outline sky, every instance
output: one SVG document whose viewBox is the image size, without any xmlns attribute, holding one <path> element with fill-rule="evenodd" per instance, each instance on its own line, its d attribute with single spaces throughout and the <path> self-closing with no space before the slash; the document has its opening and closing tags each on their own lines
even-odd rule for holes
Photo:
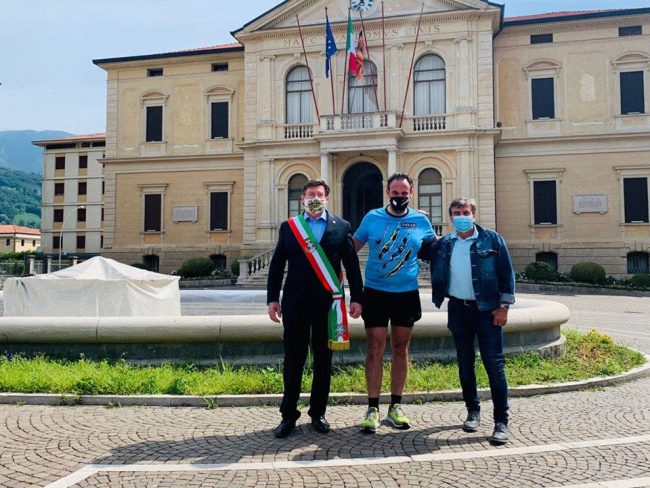
<svg viewBox="0 0 650 488">
<path fill-rule="evenodd" d="M 0 130 L 62 130 L 77 134 L 105 132 L 106 73 L 91 62 L 95 59 L 150 54 L 208 46 L 235 41 L 229 33 L 278 4 L 278 0 L 0 0 Z M 492 0 L 506 5 L 506 17 L 557 11 L 650 7 L 650 0 Z"/>
</svg>

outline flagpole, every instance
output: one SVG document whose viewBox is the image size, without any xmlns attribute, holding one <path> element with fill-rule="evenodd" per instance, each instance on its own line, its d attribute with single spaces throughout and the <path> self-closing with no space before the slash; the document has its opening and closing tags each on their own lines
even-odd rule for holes
<svg viewBox="0 0 650 488">
<path fill-rule="evenodd" d="M 341 115 L 345 114 L 344 113 L 345 95 L 346 95 L 348 67 L 349 59 L 349 53 L 347 48 L 348 46 L 348 41 L 347 37 L 349 37 L 349 33 L 347 29 L 347 23 L 346 25 L 346 50 L 344 58 L 344 73 L 342 94 L 341 109 Z M 348 10 L 348 23 L 349 25 L 351 14 L 351 7 Z"/>
<path fill-rule="evenodd" d="M 406 87 L 404 101 L 400 121 L 399 128 L 401 129 L 402 127 L 404 116 L 405 107 L 407 99 L 409 89 L 414 60 L 416 52 L 417 47 L 417 43 L 419 39 L 420 26 L 424 8 L 424 3 L 422 3 L 421 12 L 418 21 L 416 35 L 416 39 L 415 39 L 413 52 L 411 64 L 409 71 L 408 79 Z"/>
<path fill-rule="evenodd" d="M 369 47 L 366 35 L 366 31 L 362 12 L 360 11 L 359 11 L 362 29 L 363 34 L 364 38 L 366 53 L 368 57 L 368 61 L 371 62 L 371 60 L 369 52 Z M 377 83 L 375 82 L 374 86 L 374 90 L 377 108 L 378 110 L 379 106 L 377 88 Z"/>
<path fill-rule="evenodd" d="M 333 65 L 330 58 L 330 60 L 328 60 L 330 72 L 331 92 L 332 97 L 332 101 L 333 115 L 336 115 L 335 106 L 335 102 L 334 81 L 334 76 Z"/>
<path fill-rule="evenodd" d="M 301 27 L 298 16 L 296 14 L 296 18 L 302 45 L 303 51 L 305 57 L 305 61 L 308 71 L 309 78 L 312 94 L 313 99 L 318 120 L 320 125 L 320 115 L 314 89 L 312 74 L 309 64 L 305 47 L 304 40 L 301 29 Z"/>
<path fill-rule="evenodd" d="M 333 115 L 336 115 L 335 104 L 334 82 L 334 78 L 333 65 L 331 57 L 328 57 L 327 60 L 329 73 L 330 75 L 331 91 Z M 329 8 L 325 7 L 327 21 L 325 25 L 329 25 L 328 13 L 328 9 Z M 326 52 L 327 50 L 327 40 L 326 42 Z M 327 38 L 327 33 L 326 36 Z"/>
<path fill-rule="evenodd" d="M 384 111 L 387 111 L 387 101 L 386 92 L 387 88 L 386 81 L 386 67 L 385 44 L 385 27 L 384 18 L 385 20 L 384 13 L 384 1 L 382 0 L 381 4 L 382 6 L 382 43 L 383 65 L 383 85 L 384 107 Z"/>
</svg>

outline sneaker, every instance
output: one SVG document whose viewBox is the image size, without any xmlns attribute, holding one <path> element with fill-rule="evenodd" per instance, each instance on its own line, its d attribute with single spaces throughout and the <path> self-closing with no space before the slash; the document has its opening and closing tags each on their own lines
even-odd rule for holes
<svg viewBox="0 0 650 488">
<path fill-rule="evenodd" d="M 374 433 L 380 425 L 380 418 L 378 409 L 375 407 L 369 407 L 366 414 L 364 420 L 360 424 L 360 429 L 364 432 L 369 432 Z"/>
<path fill-rule="evenodd" d="M 384 419 L 384 423 L 391 426 L 391 427 L 403 430 L 409 429 L 410 427 L 409 419 L 405 415 L 400 404 L 393 404 L 389 409 L 387 417 Z"/>
<path fill-rule="evenodd" d="M 496 422 L 493 433 L 488 439 L 491 444 L 498 445 L 502 445 L 507 443 L 509 439 L 508 430 L 508 424 L 501 422 Z"/>
<path fill-rule="evenodd" d="M 470 433 L 477 432 L 479 428 L 480 424 L 480 412 L 476 411 L 469 411 L 467 418 L 463 423 L 462 427 L 463 431 Z"/>
</svg>

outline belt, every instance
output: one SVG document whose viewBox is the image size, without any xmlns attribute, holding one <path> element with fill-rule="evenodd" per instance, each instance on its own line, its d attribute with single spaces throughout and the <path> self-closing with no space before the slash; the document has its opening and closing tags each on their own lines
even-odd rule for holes
<svg viewBox="0 0 650 488">
<path fill-rule="evenodd" d="M 478 305 L 477 304 L 476 300 L 472 300 L 462 299 L 451 296 L 450 299 L 460 303 L 461 304 L 468 307 L 475 307 Z"/>
</svg>

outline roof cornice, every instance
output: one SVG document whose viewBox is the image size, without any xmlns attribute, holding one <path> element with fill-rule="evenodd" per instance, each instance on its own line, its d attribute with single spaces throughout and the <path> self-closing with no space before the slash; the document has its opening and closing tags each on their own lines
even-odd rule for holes
<svg viewBox="0 0 650 488">
<path fill-rule="evenodd" d="M 182 58 L 220 54 L 230 54 L 244 51 L 244 46 L 231 46 L 211 49 L 193 50 L 144 55 L 100 59 L 96 59 L 92 61 L 95 65 L 99 66 L 118 63 L 125 63 L 143 61 L 157 60 L 175 58 Z"/>
</svg>

